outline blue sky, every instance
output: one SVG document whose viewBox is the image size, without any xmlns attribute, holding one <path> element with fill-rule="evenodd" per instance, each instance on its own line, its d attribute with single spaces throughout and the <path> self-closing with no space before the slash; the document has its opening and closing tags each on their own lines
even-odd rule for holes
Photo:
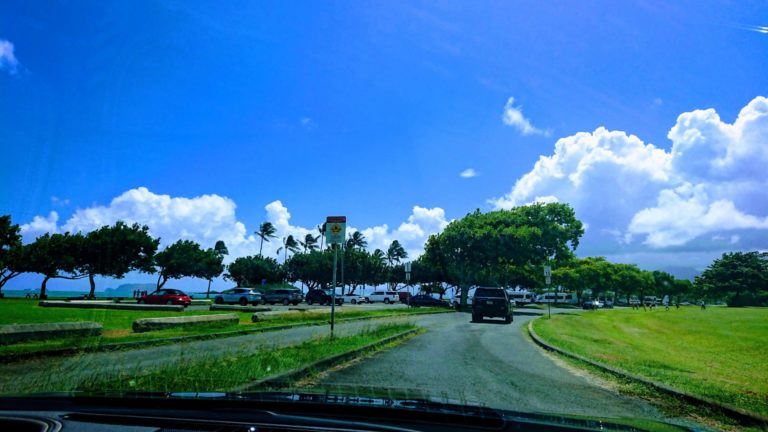
<svg viewBox="0 0 768 432">
<path fill-rule="evenodd" d="M 0 6 L 0 98 L 0 142 L 5 161 L 0 172 L 0 210 L 27 226 L 27 239 L 45 230 L 87 227 L 139 208 L 136 203 L 213 196 L 212 202 L 194 201 L 189 205 L 226 207 L 209 213 L 226 235 L 241 236 L 244 254 L 252 250 L 247 237 L 261 221 L 291 212 L 283 232 L 303 234 L 330 214 L 346 214 L 353 226 L 366 231 L 377 246 L 404 235 L 414 251 L 427 235 L 475 208 L 486 210 L 524 204 L 542 196 L 572 202 L 589 227 L 581 253 L 596 253 L 649 266 L 672 262 L 698 268 L 725 249 L 765 247 L 768 205 L 758 192 L 766 183 L 766 173 L 739 164 L 764 160 L 768 131 L 760 98 L 768 92 L 768 5 L 764 2 L 540 2 L 171 2 L 41 2 L 7 1 Z M 563 166 L 596 159 L 592 139 L 619 155 L 630 147 L 628 134 L 643 142 L 623 163 L 609 158 L 592 166 L 592 182 L 564 185 L 534 167 L 540 156 L 557 156 L 555 142 L 562 139 L 588 149 Z M 709 154 L 713 165 L 737 147 L 749 150 L 727 173 L 697 170 L 682 154 Z M 666 223 L 676 196 L 684 204 L 701 206 L 700 229 Z M 182 231 L 154 228 L 164 239 L 176 235 L 208 241 L 204 220 L 177 214 Z M 740 132 L 694 142 L 682 131 L 676 142 L 667 136 L 675 125 L 704 133 L 718 128 Z M 116 212 L 111 200 L 142 187 L 147 191 L 124 198 L 134 204 Z M 535 186 L 514 193 L 516 182 L 527 174 L 540 177 Z M 755 122 L 733 126 L 743 108 L 759 117 Z M 719 224 L 723 211 L 742 223 Z M 597 128 L 628 135 L 601 138 Z M 621 186 L 624 182 L 649 186 L 641 192 Z M 649 143 L 670 157 L 649 156 Z M 657 163 L 667 168 L 649 168 L 638 175 L 636 167 Z M 681 114 L 695 112 L 687 124 L 677 123 Z M 713 108 L 719 117 L 716 121 L 701 110 Z M 590 135 L 586 141 L 575 138 L 580 131 Z M 475 177 L 459 176 L 471 168 Z"/>
</svg>

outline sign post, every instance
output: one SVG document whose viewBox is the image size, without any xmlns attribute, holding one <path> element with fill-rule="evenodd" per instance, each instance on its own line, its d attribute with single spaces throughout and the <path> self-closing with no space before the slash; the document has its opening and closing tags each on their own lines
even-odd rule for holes
<svg viewBox="0 0 768 432">
<path fill-rule="evenodd" d="M 551 282 L 551 267 L 547 265 L 548 266 L 544 266 L 544 270 L 545 282 L 547 286 L 549 286 Z M 548 317 L 551 318 L 551 303 L 553 302 L 548 302 Z M 558 300 L 557 299 L 557 294 L 556 292 L 554 301 Z"/>
<path fill-rule="evenodd" d="M 410 285 L 411 271 L 411 262 L 406 262 L 405 264 L 404 262 L 405 276 L 407 285 Z M 407 304 L 410 306 L 410 302 L 411 298 L 410 287 L 408 290 Z"/>
<path fill-rule="evenodd" d="M 327 216 L 325 227 L 326 240 L 326 244 L 331 245 L 334 249 L 334 255 L 332 279 L 331 320 L 330 321 L 331 335 L 333 335 L 335 319 L 336 291 L 336 283 L 338 252 L 339 247 L 343 244 L 345 239 L 346 217 L 344 216 Z"/>
</svg>

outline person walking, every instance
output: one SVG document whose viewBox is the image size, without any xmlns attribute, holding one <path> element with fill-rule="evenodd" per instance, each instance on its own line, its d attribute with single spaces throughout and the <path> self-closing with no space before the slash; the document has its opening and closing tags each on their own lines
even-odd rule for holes
<svg viewBox="0 0 768 432">
<path fill-rule="evenodd" d="M 705 302 L 702 300 L 701 299 L 700 304 L 701 310 L 705 310 L 706 308 Z"/>
</svg>

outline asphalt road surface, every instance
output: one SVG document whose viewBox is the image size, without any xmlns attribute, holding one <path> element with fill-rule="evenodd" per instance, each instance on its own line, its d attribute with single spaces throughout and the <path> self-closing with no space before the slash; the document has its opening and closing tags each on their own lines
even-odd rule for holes
<svg viewBox="0 0 768 432">
<path fill-rule="evenodd" d="M 348 392 L 367 387 L 372 391 L 388 390 L 394 396 L 438 398 L 446 401 L 481 405 L 517 411 L 555 413 L 610 417 L 660 418 L 661 414 L 649 404 L 633 398 L 623 396 L 557 364 L 527 337 L 522 328 L 533 318 L 546 311 L 518 310 L 513 323 L 507 326 L 500 320 L 487 320 L 482 323 L 471 323 L 469 314 L 460 313 L 439 315 L 430 327 L 430 331 L 394 348 L 320 378 L 313 386 L 333 392 Z"/>
</svg>

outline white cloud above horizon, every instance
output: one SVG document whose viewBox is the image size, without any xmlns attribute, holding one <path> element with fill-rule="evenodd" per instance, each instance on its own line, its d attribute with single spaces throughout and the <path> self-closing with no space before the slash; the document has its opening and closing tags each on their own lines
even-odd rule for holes
<svg viewBox="0 0 768 432">
<path fill-rule="evenodd" d="M 544 197 L 572 204 L 581 219 L 622 244 L 632 243 L 637 237 L 646 246 L 657 249 L 684 245 L 706 234 L 736 230 L 768 230 L 768 146 L 768 99 L 758 96 L 746 105 L 732 124 L 723 122 L 714 109 L 698 110 L 681 114 L 667 135 L 673 145 L 668 152 L 623 131 L 610 131 L 600 126 L 593 133 L 582 132 L 557 140 L 552 155 L 542 155 L 531 170 L 519 178 L 509 193 L 489 201 L 496 208 L 508 208 L 540 200 Z"/>
<path fill-rule="evenodd" d="M 206 248 L 213 247 L 216 241 L 223 240 L 229 249 L 228 262 L 237 257 L 258 254 L 261 240 L 252 233 L 259 227 L 248 227 L 236 217 L 236 203 L 231 199 L 214 194 L 204 195 L 190 198 L 156 194 L 143 186 L 127 191 L 112 199 L 108 205 L 97 205 L 83 209 L 77 209 L 64 223 L 59 224 L 60 215 L 54 210 L 46 216 L 36 216 L 28 223 L 20 225 L 25 242 L 30 242 L 43 233 L 68 232 L 88 232 L 105 225 L 110 225 L 120 220 L 130 223 L 136 222 L 148 226 L 152 235 L 161 238 L 161 248 L 180 239 L 194 240 Z M 422 253 L 424 243 L 430 235 L 441 231 L 448 223 L 443 209 L 414 206 L 410 215 L 395 229 L 390 229 L 387 224 L 364 228 L 348 227 L 349 234 L 359 230 L 364 234 L 371 250 L 378 248 L 386 251 L 393 240 L 398 240 L 409 253 L 409 258 L 414 259 Z M 279 199 L 265 205 L 265 218 L 275 226 L 277 238 L 264 242 L 262 254 L 283 260 L 276 253 L 285 237 L 292 235 L 298 240 L 303 240 L 306 234 L 318 235 L 316 228 L 292 225 L 290 211 Z"/>
<path fill-rule="evenodd" d="M 478 173 L 472 168 L 467 168 L 460 173 L 459 176 L 463 178 L 472 178 L 478 176 Z"/>
<path fill-rule="evenodd" d="M 514 97 L 509 97 L 504 107 L 502 116 L 502 120 L 506 125 L 511 126 L 518 130 L 519 133 L 523 135 L 539 135 L 550 136 L 552 131 L 544 130 L 534 127 L 529 119 L 524 116 L 522 112 L 522 107 L 514 107 Z"/>
<path fill-rule="evenodd" d="M 10 74 L 15 74 L 17 70 L 19 62 L 15 56 L 14 49 L 14 44 L 9 41 L 4 39 L 0 39 L 0 70 L 7 69 Z"/>
</svg>

